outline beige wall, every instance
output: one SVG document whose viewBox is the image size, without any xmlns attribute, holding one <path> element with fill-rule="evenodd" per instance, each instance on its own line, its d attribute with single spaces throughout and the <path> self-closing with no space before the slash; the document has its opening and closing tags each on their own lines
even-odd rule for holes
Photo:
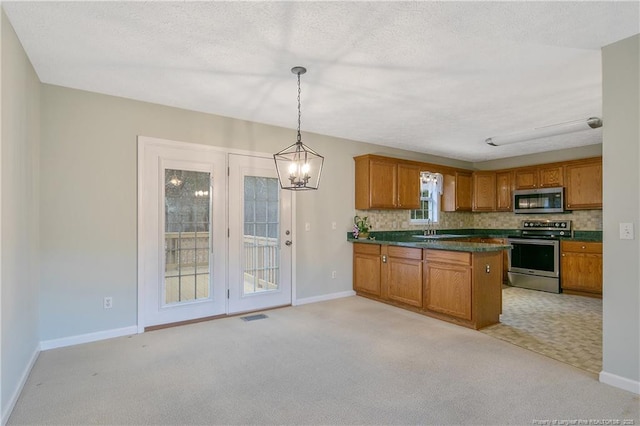
<svg viewBox="0 0 640 426">
<path fill-rule="evenodd" d="M 601 156 L 602 154 L 602 144 L 597 144 L 579 147 L 520 156 L 488 161 L 473 163 L 473 167 L 478 170 L 495 170 L 518 167 L 565 161 Z"/>
<path fill-rule="evenodd" d="M 35 359 L 39 345 L 38 316 L 39 289 L 38 284 L 38 206 L 39 110 L 40 83 L 6 16 L 2 10 L 1 39 L 1 137 L 0 141 L 1 163 L 1 194 L 0 319 L 1 326 L 0 361 L 0 382 L 2 425 L 6 421 L 10 410 L 17 399 L 21 384 L 28 374 L 31 364 Z"/>
<path fill-rule="evenodd" d="M 640 227 L 640 68 L 640 34 L 603 48 L 603 119 L 604 123 L 603 152 L 603 184 L 604 196 L 603 229 L 604 240 L 603 337 L 603 370 L 601 380 L 611 383 L 626 383 L 640 393 Z M 635 228 L 635 240 L 619 240 L 619 223 L 633 223 Z"/>
<path fill-rule="evenodd" d="M 295 141 L 295 130 L 286 129 L 49 85 L 42 86 L 41 222 L 42 273 L 41 296 L 46 301 L 41 308 L 41 340 L 47 340 L 136 325 L 136 137 L 141 135 L 186 142 L 271 153 L 276 152 Z M 377 153 L 461 167 L 470 167 L 467 163 L 341 139 L 305 133 L 303 128 L 303 141 L 326 157 L 320 190 L 297 194 L 297 229 L 295 241 L 297 252 L 297 298 L 308 298 L 351 290 L 351 247 L 346 241 L 346 232 L 351 229 L 354 206 L 354 156 L 366 153 Z M 107 311 L 101 307 L 104 296 L 113 296 L 113 308 Z M 310 223 L 311 231 L 304 231 L 304 223 Z M 333 221 L 338 224 L 337 230 L 330 229 Z M 335 280 L 330 277 L 333 270 L 337 272 Z"/>
</svg>

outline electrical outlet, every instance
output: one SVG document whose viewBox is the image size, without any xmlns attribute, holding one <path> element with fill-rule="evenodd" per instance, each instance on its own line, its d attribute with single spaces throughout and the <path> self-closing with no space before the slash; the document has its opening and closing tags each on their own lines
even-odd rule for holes
<svg viewBox="0 0 640 426">
<path fill-rule="evenodd" d="M 331 276 L 332 279 L 335 279 L 336 277 L 336 271 L 334 271 L 336 270 L 332 271 Z"/>
<path fill-rule="evenodd" d="M 334 223 L 333 221 L 331 225 L 332 229 L 332 230 L 336 230 L 337 228 L 337 224 L 334 220 Z"/>
<path fill-rule="evenodd" d="M 634 238 L 634 234 L 633 223 L 620 223 L 619 226 L 619 232 L 620 236 L 619 237 L 620 239 L 624 239 L 633 240 Z"/>
<path fill-rule="evenodd" d="M 310 231 L 311 227 L 309 222 L 306 222 L 305 225 L 305 231 Z"/>
<path fill-rule="evenodd" d="M 113 301 L 112 297 L 105 297 L 103 303 L 104 310 L 105 309 L 111 309 L 113 305 Z"/>
</svg>

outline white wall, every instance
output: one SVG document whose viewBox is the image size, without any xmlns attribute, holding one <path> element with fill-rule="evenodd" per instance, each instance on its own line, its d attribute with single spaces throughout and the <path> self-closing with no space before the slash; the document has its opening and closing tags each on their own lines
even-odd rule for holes
<svg viewBox="0 0 640 426">
<path fill-rule="evenodd" d="M 275 127 L 55 86 L 42 85 L 41 208 L 41 337 L 43 341 L 136 325 L 136 135 L 262 152 L 276 152 L 295 141 L 295 130 Z M 351 246 L 346 241 L 346 232 L 351 229 L 354 209 L 354 156 L 366 153 L 379 153 L 469 168 L 466 163 L 319 135 L 305 133 L 303 127 L 303 141 L 326 157 L 320 190 L 297 194 L 297 297 L 302 299 L 351 290 Z M 107 311 L 101 307 L 104 296 L 113 296 L 113 308 Z M 311 231 L 303 231 L 306 222 L 311 224 Z M 331 279 L 331 270 L 337 271 L 337 279 Z M 333 221 L 338 222 L 337 230 L 330 229 Z"/>
<path fill-rule="evenodd" d="M 2 10 L 1 69 L 1 86 L 2 90 L 0 155 L 1 159 L 1 264 L 0 269 L 1 351 L 0 362 L 1 380 L 0 384 L 2 421 L 6 420 L 38 352 L 39 339 L 38 328 L 38 209 L 39 107 L 40 83 L 8 20 Z"/>
<path fill-rule="evenodd" d="M 640 61 L 640 34 L 603 48 L 603 180 L 604 200 L 603 223 L 604 278 L 603 299 L 603 369 L 601 380 L 610 383 L 627 386 L 640 394 L 640 227 Z M 632 222 L 635 228 L 635 240 L 619 240 L 619 223 Z"/>
</svg>

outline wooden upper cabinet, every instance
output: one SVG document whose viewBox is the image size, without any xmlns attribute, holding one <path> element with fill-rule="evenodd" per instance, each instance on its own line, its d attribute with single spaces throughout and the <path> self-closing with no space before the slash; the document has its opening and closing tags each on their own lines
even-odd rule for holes
<svg viewBox="0 0 640 426">
<path fill-rule="evenodd" d="M 563 186 L 563 169 L 561 165 L 530 167 L 521 168 L 515 170 L 515 189 L 530 189 L 550 187 L 556 187 Z"/>
<path fill-rule="evenodd" d="M 403 209 L 420 209 L 420 174 L 421 170 L 419 166 L 400 163 L 397 166 L 397 207 Z"/>
<path fill-rule="evenodd" d="M 392 208 L 396 207 L 397 193 L 397 163 L 378 160 L 370 160 L 369 166 L 370 170 L 368 178 L 369 180 L 369 200 L 368 207 L 355 207 L 358 208 Z"/>
<path fill-rule="evenodd" d="M 545 187 L 558 187 L 563 186 L 563 168 L 559 164 L 554 166 L 544 167 L 540 167 L 538 173 L 538 187 L 544 188 Z"/>
<path fill-rule="evenodd" d="M 533 189 L 537 187 L 537 169 L 533 168 L 524 168 L 515 170 L 515 189 Z"/>
<path fill-rule="evenodd" d="M 574 162 L 566 165 L 564 169 L 564 179 L 566 187 L 565 192 L 565 205 L 568 210 L 591 209 L 602 209 L 602 158 L 598 157 L 578 162 Z"/>
<path fill-rule="evenodd" d="M 461 211 L 472 211 L 472 173 L 457 171 L 452 173 L 445 173 L 443 177 L 443 187 L 442 206 L 441 210 L 446 212 Z"/>
<path fill-rule="evenodd" d="M 366 155 L 353 158 L 355 162 L 355 208 L 363 210 L 370 209 L 420 209 L 420 175 L 421 169 L 419 165 L 408 161 L 371 155 Z"/>
<path fill-rule="evenodd" d="M 496 211 L 496 172 L 474 172 L 472 176 L 473 186 L 472 211 Z"/>
<path fill-rule="evenodd" d="M 512 190 L 513 174 L 510 170 L 505 172 L 496 172 L 496 211 L 512 211 L 513 208 L 512 203 Z"/>
</svg>

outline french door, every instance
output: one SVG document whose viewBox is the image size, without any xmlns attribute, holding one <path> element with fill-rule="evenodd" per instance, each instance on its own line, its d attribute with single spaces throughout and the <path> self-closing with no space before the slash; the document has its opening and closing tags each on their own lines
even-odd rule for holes
<svg viewBox="0 0 640 426">
<path fill-rule="evenodd" d="M 273 160 L 269 158 L 230 154 L 203 146 L 139 137 L 139 217 L 138 328 L 141 333 L 144 327 L 291 304 L 291 247 L 285 241 L 291 242 L 291 194 L 280 189 Z"/>
<path fill-rule="evenodd" d="M 226 154 L 214 151 L 202 151 L 150 144 L 145 147 L 141 193 L 141 207 L 144 214 L 140 215 L 139 222 L 142 232 L 142 282 L 143 290 L 139 304 L 144 326 L 157 325 L 222 314 L 226 312 L 226 172 Z"/>
<path fill-rule="evenodd" d="M 229 227 L 230 231 L 229 248 L 229 314 L 291 304 L 291 246 L 292 242 L 291 223 L 291 193 L 280 189 L 277 173 L 272 158 L 264 158 L 231 154 L 229 158 Z"/>
</svg>

